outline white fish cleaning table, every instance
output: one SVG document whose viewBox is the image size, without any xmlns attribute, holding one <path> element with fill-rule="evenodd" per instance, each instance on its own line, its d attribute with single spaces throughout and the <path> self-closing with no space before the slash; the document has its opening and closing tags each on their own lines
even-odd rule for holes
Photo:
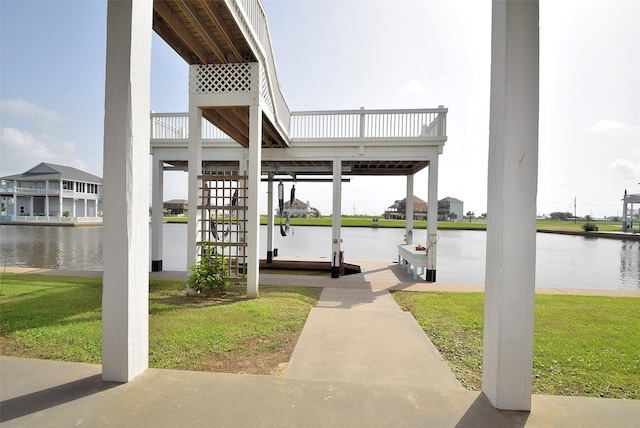
<svg viewBox="0 0 640 428">
<path fill-rule="evenodd" d="M 426 249 L 416 250 L 415 244 L 405 245 L 398 244 L 398 264 L 406 263 L 408 273 L 413 269 L 413 279 L 417 281 L 417 269 L 421 267 L 421 274 L 424 274 L 427 263 L 427 254 Z"/>
</svg>

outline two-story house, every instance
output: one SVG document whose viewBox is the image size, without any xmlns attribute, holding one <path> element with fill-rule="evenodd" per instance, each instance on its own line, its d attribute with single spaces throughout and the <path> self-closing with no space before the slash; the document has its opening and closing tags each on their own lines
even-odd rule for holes
<svg viewBox="0 0 640 428">
<path fill-rule="evenodd" d="M 277 211 L 277 215 L 281 217 L 286 217 L 288 213 L 290 218 L 309 218 L 317 216 L 316 211 L 309 203 L 308 200 L 306 203 L 299 200 L 295 199 L 292 205 L 289 200 L 284 202 L 283 212 L 281 213 L 279 209 Z"/>
<path fill-rule="evenodd" d="M 385 219 L 406 219 L 406 198 L 400 200 L 396 200 L 393 205 L 389 206 L 383 215 Z M 414 195 L 413 198 L 413 216 L 414 220 L 426 220 L 427 210 L 427 203 L 423 200 Z"/>
<path fill-rule="evenodd" d="M 461 221 L 463 218 L 463 201 L 451 197 L 447 197 L 438 201 L 438 220 L 443 221 Z M 406 219 L 406 198 L 401 200 L 396 200 L 393 205 L 389 206 L 383 215 L 385 219 Z M 414 195 L 413 200 L 413 214 L 414 220 L 426 220 L 428 209 L 427 203 Z"/>
<path fill-rule="evenodd" d="M 21 174 L 0 177 L 0 211 L 1 219 L 7 221 L 47 220 L 41 217 L 54 219 L 71 218 L 96 218 L 101 217 L 102 209 L 102 178 L 93 175 L 75 168 L 47 163 L 40 164 Z"/>
</svg>

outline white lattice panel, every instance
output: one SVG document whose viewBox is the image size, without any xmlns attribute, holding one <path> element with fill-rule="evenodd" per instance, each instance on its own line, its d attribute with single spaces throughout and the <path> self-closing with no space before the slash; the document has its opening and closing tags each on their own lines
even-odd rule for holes
<svg viewBox="0 0 640 428">
<path fill-rule="evenodd" d="M 191 68 L 190 85 L 190 89 L 191 93 L 200 94 L 223 93 L 250 92 L 252 88 L 252 67 L 250 63 L 230 63 L 226 64 L 206 64 Z"/>
</svg>

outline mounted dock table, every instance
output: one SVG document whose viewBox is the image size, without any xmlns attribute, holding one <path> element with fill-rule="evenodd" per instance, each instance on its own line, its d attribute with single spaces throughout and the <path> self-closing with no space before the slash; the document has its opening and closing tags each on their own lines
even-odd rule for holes
<svg viewBox="0 0 640 428">
<path fill-rule="evenodd" d="M 418 267 L 422 268 L 420 274 L 424 274 L 427 263 L 427 253 L 425 249 L 416 250 L 415 244 L 405 245 L 398 244 L 398 263 L 401 264 L 405 262 L 407 266 L 407 270 L 408 274 L 413 268 L 413 279 L 417 281 L 417 271 Z"/>
</svg>

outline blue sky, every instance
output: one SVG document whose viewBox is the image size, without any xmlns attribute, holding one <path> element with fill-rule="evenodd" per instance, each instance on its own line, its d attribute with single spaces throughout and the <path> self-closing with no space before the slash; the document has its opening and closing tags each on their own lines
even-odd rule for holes
<svg viewBox="0 0 640 428">
<path fill-rule="evenodd" d="M 428 108 L 443 105 L 449 108 L 448 139 L 440 163 L 439 197 L 453 196 L 465 202 L 465 211 L 486 212 L 487 159 L 488 147 L 491 1 L 485 0 L 413 1 L 265 1 L 281 86 L 292 110 L 379 108 Z M 578 214 L 600 216 L 621 214 L 621 198 L 625 188 L 634 194 L 640 191 L 640 1 L 597 1 L 541 0 L 540 158 L 539 163 L 538 214 L 571 210 L 576 197 Z M 21 1 L 1 0 L 0 5 L 0 176 L 22 172 L 42 161 L 71 165 L 102 176 L 106 1 Z M 152 56 L 151 109 L 158 112 L 188 111 L 187 65 L 155 35 Z M 343 213 L 378 214 L 405 194 L 405 179 L 357 177 L 343 185 Z M 299 183 L 296 195 L 327 214 L 331 212 L 331 185 Z M 165 177 L 165 199 L 186 198 L 186 175 L 174 173 Z M 415 195 L 427 200 L 427 170 L 415 177 Z M 266 195 L 260 211 L 266 212 Z"/>
</svg>

